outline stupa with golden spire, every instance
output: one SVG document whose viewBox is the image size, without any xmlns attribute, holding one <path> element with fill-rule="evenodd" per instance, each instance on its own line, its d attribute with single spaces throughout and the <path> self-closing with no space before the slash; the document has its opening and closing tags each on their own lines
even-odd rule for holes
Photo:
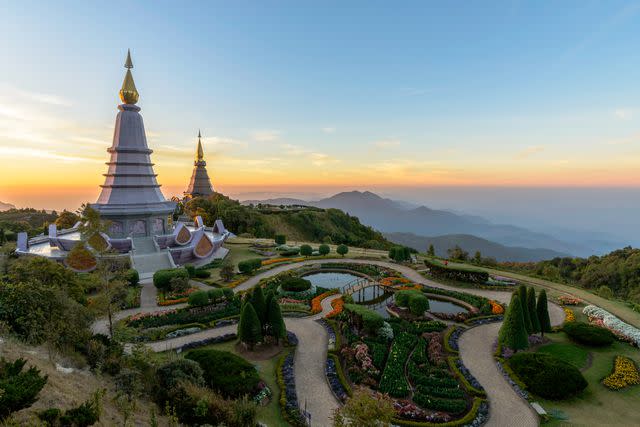
<svg viewBox="0 0 640 427">
<path fill-rule="evenodd" d="M 169 231 L 168 218 L 174 211 L 175 203 L 165 199 L 156 178 L 150 156 L 152 151 L 148 146 L 142 117 L 139 113 L 140 109 L 136 104 L 140 98 L 130 70 L 134 67 L 129 50 L 125 62 L 126 74 L 119 95 L 123 104 L 119 105 L 116 120 L 112 145 L 107 150 L 110 154 L 107 171 L 101 193 L 97 201 L 91 206 L 99 212 L 102 218 L 111 221 L 109 235 L 113 237 L 138 237 L 160 235 Z"/>
<path fill-rule="evenodd" d="M 201 196 L 208 196 L 214 193 L 206 167 L 206 161 L 204 160 L 204 156 L 201 138 L 201 133 L 199 130 L 198 135 L 198 141 L 193 171 L 188 188 L 184 193 L 184 197 L 188 199 Z"/>
</svg>

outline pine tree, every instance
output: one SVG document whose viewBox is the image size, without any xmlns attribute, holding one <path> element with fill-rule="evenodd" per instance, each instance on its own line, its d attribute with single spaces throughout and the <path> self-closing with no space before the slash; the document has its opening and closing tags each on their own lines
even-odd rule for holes
<svg viewBox="0 0 640 427">
<path fill-rule="evenodd" d="M 532 325 L 532 333 L 539 333 L 541 329 L 540 324 L 538 317 L 536 303 L 535 289 L 533 287 L 529 287 L 527 293 L 527 303 Z"/>
<path fill-rule="evenodd" d="M 520 302 L 524 320 L 524 324 L 527 334 L 529 335 L 533 333 L 533 328 L 531 318 L 529 311 L 529 307 L 527 301 L 527 290 L 526 286 L 522 285 L 518 289 L 518 294 Z"/>
<path fill-rule="evenodd" d="M 253 350 L 254 345 L 262 341 L 262 330 L 260 322 L 255 310 L 251 302 L 248 302 L 244 304 L 238 326 L 238 334 L 239 340 Z"/>
<path fill-rule="evenodd" d="M 546 291 L 542 289 L 538 297 L 537 306 L 537 313 L 540 324 L 540 330 L 543 336 L 545 332 L 551 332 L 551 326 L 550 319 L 548 311 L 548 307 Z"/>
<path fill-rule="evenodd" d="M 269 304 L 267 308 L 267 322 L 270 333 L 275 339 L 277 345 L 280 339 L 284 338 L 286 335 L 286 328 L 279 304 L 275 298 L 271 297 L 269 300 Z"/>
<path fill-rule="evenodd" d="M 258 286 L 254 289 L 249 301 L 251 302 L 255 310 L 261 325 L 265 325 L 266 319 L 267 309 L 265 297 L 262 287 Z"/>
<path fill-rule="evenodd" d="M 435 257 L 435 249 L 433 244 L 430 244 L 427 252 L 430 257 Z"/>
<path fill-rule="evenodd" d="M 528 337 L 524 322 L 522 307 L 519 296 L 519 292 L 515 292 L 513 294 L 504 319 L 503 324 L 499 332 L 499 340 L 500 344 L 513 350 L 520 350 L 528 347 Z"/>
</svg>

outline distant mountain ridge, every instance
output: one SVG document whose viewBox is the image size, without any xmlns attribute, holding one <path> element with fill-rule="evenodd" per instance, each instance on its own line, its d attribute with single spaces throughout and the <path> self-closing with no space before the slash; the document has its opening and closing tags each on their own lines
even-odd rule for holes
<svg viewBox="0 0 640 427">
<path fill-rule="evenodd" d="M 506 224 L 494 224 L 481 217 L 456 213 L 450 211 L 433 209 L 423 206 L 413 208 L 408 204 L 381 197 L 369 191 L 351 191 L 340 193 L 318 201 L 306 201 L 299 199 L 279 198 L 255 202 L 282 205 L 296 204 L 327 208 L 336 208 L 358 217 L 360 221 L 384 233 L 412 233 L 419 236 L 471 235 L 509 247 L 536 249 L 548 249 L 557 253 L 579 256 L 588 256 L 594 253 L 593 248 L 560 240 L 546 234 L 532 231 L 525 228 Z"/>
<path fill-rule="evenodd" d="M 3 202 L 0 201 L 0 211 L 10 210 L 11 209 L 15 209 L 15 206 L 11 204 Z"/>
<path fill-rule="evenodd" d="M 494 258 L 499 262 L 509 261 L 518 262 L 533 262 L 568 256 L 567 254 L 543 248 L 536 249 L 520 247 L 514 247 L 502 245 L 476 236 L 463 234 L 455 234 L 431 237 L 421 236 L 410 233 L 383 233 L 386 238 L 392 242 L 411 247 L 416 249 L 422 252 L 427 250 L 429 245 L 433 245 L 437 256 L 442 257 L 448 257 L 447 250 L 458 245 L 469 253 L 469 257 L 473 257 L 476 251 L 480 251 L 483 257 L 490 257 Z"/>
</svg>

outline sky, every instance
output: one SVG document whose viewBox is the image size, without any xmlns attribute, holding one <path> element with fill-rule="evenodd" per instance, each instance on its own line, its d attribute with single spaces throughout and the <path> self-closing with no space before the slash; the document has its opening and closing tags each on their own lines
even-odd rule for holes
<svg viewBox="0 0 640 427">
<path fill-rule="evenodd" d="M 202 133 L 209 174 L 216 190 L 233 195 L 263 193 L 325 195 L 345 189 L 366 189 L 428 201 L 427 188 L 463 188 L 467 191 L 492 188 L 529 189 L 576 188 L 637 190 L 640 186 L 640 2 L 599 1 L 305 2 L 171 2 L 167 1 L 55 2 L 2 2 L 0 17 L 0 177 L 0 201 L 46 209 L 71 209 L 97 198 L 106 167 L 127 49 L 131 48 L 135 79 L 155 169 L 166 197 L 183 193 L 190 178 L 198 128 Z M 492 191 L 484 191 L 486 203 L 492 203 Z M 594 198 L 574 193 L 583 202 Z"/>
</svg>

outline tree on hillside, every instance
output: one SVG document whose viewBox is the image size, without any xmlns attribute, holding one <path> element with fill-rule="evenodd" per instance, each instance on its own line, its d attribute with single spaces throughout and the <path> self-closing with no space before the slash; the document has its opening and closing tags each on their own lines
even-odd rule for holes
<svg viewBox="0 0 640 427">
<path fill-rule="evenodd" d="M 428 249 L 427 254 L 431 257 L 435 257 L 435 249 L 433 244 L 430 244 Z"/>
<path fill-rule="evenodd" d="M 58 217 L 55 221 L 55 223 L 58 229 L 68 229 L 72 227 L 80 220 L 80 217 L 75 213 L 64 210 Z"/>
<path fill-rule="evenodd" d="M 540 324 L 540 330 L 543 336 L 545 332 L 550 332 L 552 331 L 550 319 L 548 309 L 548 305 L 546 292 L 543 288 L 540 292 L 537 303 L 537 313 Z"/>
<path fill-rule="evenodd" d="M 507 310 L 505 314 L 504 320 L 499 332 L 499 340 L 500 344 L 515 351 L 528 348 L 528 337 L 524 322 L 522 307 L 519 296 L 519 292 L 514 292 Z"/>
<path fill-rule="evenodd" d="M 320 255 L 325 256 L 329 254 L 330 253 L 330 249 L 329 245 L 325 244 L 321 244 L 318 250 Z"/>
<path fill-rule="evenodd" d="M 530 315 L 532 327 L 532 333 L 539 333 L 541 329 L 537 311 L 535 290 L 533 287 L 529 287 L 527 293 L 527 300 L 528 310 Z"/>
<path fill-rule="evenodd" d="M 243 307 L 238 328 L 238 339 L 252 351 L 255 345 L 263 340 L 261 324 L 257 314 L 251 302 L 246 302 Z"/>
<path fill-rule="evenodd" d="M 343 257 L 349 252 L 349 249 L 347 245 L 341 244 L 336 248 L 336 252 Z"/>
<path fill-rule="evenodd" d="M 311 256 L 313 252 L 313 250 L 311 246 L 307 244 L 304 244 L 300 246 L 300 255 L 305 256 Z"/>
<path fill-rule="evenodd" d="M 280 308 L 280 306 L 276 298 L 270 295 L 268 299 L 267 314 L 267 328 L 271 336 L 274 337 L 276 344 L 279 344 L 280 339 L 286 338 L 286 329 L 283 317 Z"/>
<path fill-rule="evenodd" d="M 476 264 L 481 264 L 482 262 L 482 255 L 480 251 L 478 251 L 480 250 L 476 251 L 474 257 L 473 262 Z"/>
<path fill-rule="evenodd" d="M 522 307 L 522 311 L 524 320 L 524 325 L 528 335 L 533 334 L 533 327 L 529 310 L 527 294 L 527 289 L 525 285 L 520 285 L 518 289 L 518 294 L 520 302 Z"/>
<path fill-rule="evenodd" d="M 449 248 L 447 251 L 449 259 L 462 261 L 466 261 L 468 258 L 468 252 L 463 250 L 459 245 L 455 245 L 453 248 Z"/>
<path fill-rule="evenodd" d="M 13 362 L 6 361 L 3 356 L 0 360 L 0 391 L 0 420 L 4 420 L 12 413 L 31 406 L 37 399 L 37 395 L 45 385 L 48 379 L 46 375 L 42 376 L 39 370 L 33 366 L 24 372 L 23 370 L 27 360 L 23 359 L 18 359 Z"/>
</svg>

